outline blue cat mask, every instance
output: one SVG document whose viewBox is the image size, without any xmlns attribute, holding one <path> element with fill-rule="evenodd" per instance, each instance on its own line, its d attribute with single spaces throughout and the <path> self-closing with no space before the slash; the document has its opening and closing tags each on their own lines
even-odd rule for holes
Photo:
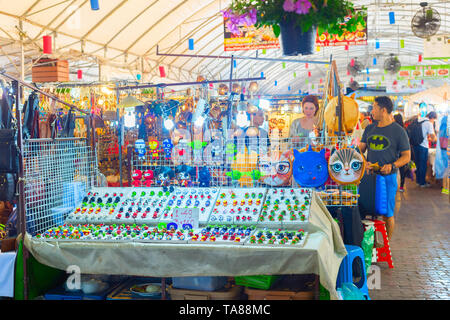
<svg viewBox="0 0 450 320">
<path fill-rule="evenodd" d="M 299 151 L 294 149 L 293 176 L 296 182 L 302 187 L 312 188 L 316 188 L 321 186 L 327 182 L 329 176 L 328 171 L 328 165 L 325 156 L 325 149 L 323 149 L 319 152 L 314 152 L 310 145 L 308 151 L 300 153 Z"/>
</svg>

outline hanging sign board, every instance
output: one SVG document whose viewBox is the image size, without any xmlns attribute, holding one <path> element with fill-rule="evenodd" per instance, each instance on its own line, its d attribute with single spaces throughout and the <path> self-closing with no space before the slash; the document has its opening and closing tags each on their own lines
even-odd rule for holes
<svg viewBox="0 0 450 320">
<path fill-rule="evenodd" d="M 192 228 L 198 228 L 199 226 L 199 209 L 197 208 L 177 208 L 173 210 L 172 218 L 173 222 L 177 224 L 179 229 L 180 228 L 184 227 L 183 226 L 188 224 L 192 226 Z"/>
<path fill-rule="evenodd" d="M 390 81 L 386 81 L 386 93 L 415 93 L 420 92 L 426 89 L 426 87 L 422 84 L 421 80 L 402 80 L 394 82 Z"/>
<path fill-rule="evenodd" d="M 358 24 L 357 29 L 355 32 L 346 31 L 342 36 L 330 34 L 325 30 L 320 30 L 318 27 L 316 38 L 316 46 L 322 47 L 335 46 L 358 45 L 367 45 L 368 34 L 367 27 L 367 15 L 364 19 L 364 24 Z M 351 16 L 347 16 L 345 19 L 347 20 L 351 18 Z"/>
<path fill-rule="evenodd" d="M 424 59 L 428 60 L 437 59 L 450 59 L 450 33 L 445 35 L 436 35 L 424 40 Z"/>
<path fill-rule="evenodd" d="M 240 34 L 233 34 L 227 27 L 226 22 L 228 18 L 224 18 L 224 51 L 245 51 L 249 50 L 270 49 L 275 49 L 280 48 L 280 44 L 279 40 L 275 35 L 271 27 L 269 26 L 265 26 L 257 29 L 254 25 L 248 26 L 244 24 L 238 26 Z"/>
<path fill-rule="evenodd" d="M 397 80 L 416 80 L 437 79 L 444 79 L 449 77 L 450 65 L 421 65 L 419 66 L 402 66 L 397 74 Z"/>
</svg>

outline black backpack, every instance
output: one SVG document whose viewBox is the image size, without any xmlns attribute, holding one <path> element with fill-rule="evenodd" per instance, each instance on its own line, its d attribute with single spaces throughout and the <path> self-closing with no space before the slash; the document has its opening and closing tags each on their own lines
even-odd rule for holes
<svg viewBox="0 0 450 320">
<path fill-rule="evenodd" d="M 420 145 L 424 140 L 423 130 L 422 129 L 422 125 L 426 120 L 420 122 L 416 119 L 408 126 L 407 131 L 410 141 L 411 145 L 416 146 L 416 145 Z"/>
</svg>

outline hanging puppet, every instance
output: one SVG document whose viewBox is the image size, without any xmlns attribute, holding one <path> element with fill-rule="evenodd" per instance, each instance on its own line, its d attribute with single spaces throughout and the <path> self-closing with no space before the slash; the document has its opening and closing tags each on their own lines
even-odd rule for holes
<svg viewBox="0 0 450 320">
<path fill-rule="evenodd" d="M 162 144 L 163 152 L 164 150 L 165 158 L 166 160 L 170 160 L 172 157 L 172 149 L 174 145 L 173 144 L 171 140 L 172 139 L 165 139 Z"/>
<path fill-rule="evenodd" d="M 132 178 L 133 180 L 132 185 L 135 187 L 141 187 L 142 185 L 141 178 L 142 180 L 142 171 L 140 170 L 134 170 L 133 175 L 132 173 Z"/>
<path fill-rule="evenodd" d="M 151 170 L 145 170 L 143 174 L 144 182 L 144 186 L 147 187 L 151 187 L 153 183 L 154 175 L 153 171 Z"/>
<path fill-rule="evenodd" d="M 182 165 L 177 167 L 176 172 L 178 184 L 179 185 L 183 187 L 191 187 L 192 185 L 192 181 L 196 174 L 196 170 L 192 166 Z"/>
<path fill-rule="evenodd" d="M 311 144 L 306 152 L 300 152 L 294 149 L 293 176 L 295 180 L 301 187 L 312 188 L 316 188 L 320 187 L 325 184 L 329 177 L 327 167 L 327 162 L 325 156 L 326 149 L 323 149 L 319 152 L 312 151 Z"/>
<path fill-rule="evenodd" d="M 146 149 L 146 145 L 143 139 L 137 139 L 135 143 L 135 152 L 137 153 L 138 157 L 139 160 L 143 160 L 145 159 Z"/>
<path fill-rule="evenodd" d="M 162 187 L 164 192 L 168 191 L 173 192 L 174 188 L 171 184 L 172 179 L 174 179 L 175 175 L 174 171 L 171 168 L 163 166 L 165 167 L 160 167 L 157 171 L 157 183 Z"/>
</svg>

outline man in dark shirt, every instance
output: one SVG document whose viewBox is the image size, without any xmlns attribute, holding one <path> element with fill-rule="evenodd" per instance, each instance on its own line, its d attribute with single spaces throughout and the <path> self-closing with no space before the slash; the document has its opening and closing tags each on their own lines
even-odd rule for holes
<svg viewBox="0 0 450 320">
<path fill-rule="evenodd" d="M 395 206 L 395 198 L 398 186 L 397 179 L 398 168 L 403 166 L 409 162 L 411 157 L 409 141 L 406 131 L 392 119 L 391 115 L 393 108 L 393 104 L 389 97 L 382 96 L 376 98 L 373 105 L 372 114 L 374 123 L 366 127 L 360 144 L 360 148 L 363 153 L 367 150 L 367 158 L 369 171 L 377 174 L 377 191 L 378 193 L 381 188 L 378 187 L 382 182 L 386 186 L 385 190 L 387 203 L 386 207 L 376 213 L 383 215 L 387 230 L 388 238 L 391 239 L 395 224 L 394 216 Z"/>
</svg>

